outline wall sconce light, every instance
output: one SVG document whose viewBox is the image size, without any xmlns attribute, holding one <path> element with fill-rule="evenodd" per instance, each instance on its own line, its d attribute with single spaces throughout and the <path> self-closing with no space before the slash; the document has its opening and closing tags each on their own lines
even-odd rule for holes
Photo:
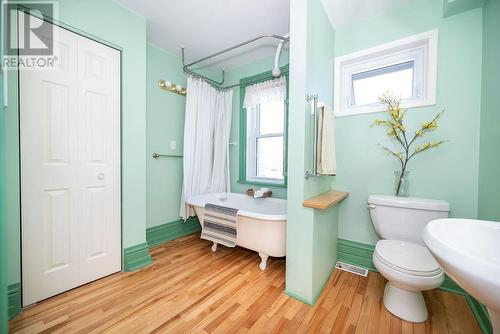
<svg viewBox="0 0 500 334">
<path fill-rule="evenodd" d="M 164 90 L 178 94 L 184 96 L 186 96 L 187 93 L 186 88 L 182 87 L 181 85 L 175 84 L 169 81 L 161 80 L 159 80 L 158 83 L 159 88 Z"/>
</svg>

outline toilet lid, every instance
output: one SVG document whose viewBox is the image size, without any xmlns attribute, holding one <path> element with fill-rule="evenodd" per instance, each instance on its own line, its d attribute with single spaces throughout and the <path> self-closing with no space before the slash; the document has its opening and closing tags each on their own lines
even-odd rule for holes
<svg viewBox="0 0 500 334">
<path fill-rule="evenodd" d="M 381 240 L 376 243 L 375 252 L 376 256 L 385 264 L 397 270 L 420 276 L 433 276 L 441 273 L 441 269 L 439 265 L 433 257 L 427 248 L 417 244 L 409 242 L 396 240 Z"/>
</svg>

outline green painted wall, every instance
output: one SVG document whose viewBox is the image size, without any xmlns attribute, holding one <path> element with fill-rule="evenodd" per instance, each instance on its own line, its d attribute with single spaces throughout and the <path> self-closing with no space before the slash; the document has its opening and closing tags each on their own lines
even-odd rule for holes
<svg viewBox="0 0 500 334">
<path fill-rule="evenodd" d="M 59 21 L 76 29 L 121 47 L 123 49 L 122 56 L 122 205 L 123 247 L 127 248 L 146 242 L 146 84 L 146 19 L 122 7 L 112 0 L 89 0 L 85 1 L 69 0 L 59 0 Z M 13 75 L 9 75 L 9 109 L 5 112 L 6 132 L 6 158 L 9 162 L 6 167 L 6 186 L 8 242 L 8 283 L 20 282 L 19 204 L 18 125 L 17 96 L 17 80 Z"/>
<path fill-rule="evenodd" d="M 428 0 L 417 0 L 407 6 L 373 19 L 360 21 L 356 24 L 335 31 L 335 57 L 437 28 L 439 29 L 437 100 L 437 105 L 409 110 L 407 123 L 414 127 L 444 109 L 439 130 L 431 137 L 449 140 L 441 148 L 418 156 L 410 164 L 410 196 L 444 199 L 451 203 L 451 217 L 473 218 L 477 217 L 477 209 L 479 158 L 479 127 L 481 100 L 482 13 L 480 8 L 443 19 L 440 1 Z M 382 117 L 380 113 L 337 118 L 337 150 L 338 172 L 333 184 L 333 188 L 349 191 L 350 195 L 341 206 L 339 212 L 340 225 L 339 230 L 340 238 L 371 244 L 377 241 L 366 205 L 367 196 L 372 193 L 393 194 L 393 171 L 398 168 L 397 162 L 384 154 L 377 146 L 378 142 L 384 143 L 387 139 L 383 130 L 370 127 L 375 118 Z"/>
<path fill-rule="evenodd" d="M 497 62 L 500 58 L 500 0 L 487 0 L 483 9 L 483 57 L 481 115 L 481 135 L 480 158 L 479 181 L 479 195 L 478 199 L 479 209 L 478 215 L 480 219 L 500 221 L 500 177 L 499 173 L 500 169 L 500 152 L 498 146 L 500 139 L 500 96 L 499 92 L 500 86 L 500 67 Z"/>
<path fill-rule="evenodd" d="M 306 66 L 307 24 L 303 17 L 307 11 L 307 2 L 302 0 L 290 0 L 290 33 L 292 37 L 290 41 L 290 65 L 289 106 L 288 145 L 290 149 L 288 153 L 287 221 L 287 242 L 286 287 L 287 293 L 311 302 L 313 297 L 311 280 L 312 274 L 312 268 L 311 264 L 312 254 L 313 225 L 312 212 L 302 207 L 302 203 L 304 199 L 304 177 L 305 163 L 304 158 L 306 150 L 305 143 L 305 130 L 306 108 L 304 100 L 306 93 Z"/>
<path fill-rule="evenodd" d="M 0 70 L 0 333 L 7 333 L 7 277 L 6 234 L 5 197 L 5 125 L 4 118 L 3 85 L 3 74 Z M 1 34 L 0 41 L 3 46 L 3 34 Z M 0 6 L 0 17 L 2 17 L 2 6 Z"/>
<path fill-rule="evenodd" d="M 226 83 L 231 84 L 238 83 L 240 79 L 269 71 L 274 67 L 274 56 L 272 57 L 260 60 L 232 69 L 227 70 L 226 75 Z M 229 149 L 230 159 L 230 168 L 231 190 L 233 192 L 245 193 L 246 189 L 259 186 L 256 186 L 238 182 L 239 174 L 239 153 L 240 145 L 230 145 Z M 236 142 L 239 144 L 240 107 L 240 91 L 238 87 L 233 89 L 233 107 L 231 123 L 231 129 L 230 142 Z M 276 187 L 268 186 L 268 188 L 272 189 L 274 197 L 282 198 L 286 198 L 286 187 Z M 285 49 L 280 58 L 280 66 L 288 64 L 288 53 Z"/>
<path fill-rule="evenodd" d="M 182 146 L 183 140 L 185 107 L 186 97 L 159 89 L 157 80 L 164 79 L 186 87 L 186 76 L 182 70 L 182 63 L 180 58 L 161 49 L 148 42 L 147 47 L 147 228 L 152 227 L 179 220 L 180 196 L 182 189 L 182 158 L 165 157 L 154 159 L 150 156 L 155 152 L 162 154 L 182 154 Z M 171 150 L 169 143 L 174 139 L 177 143 L 177 150 Z"/>
<path fill-rule="evenodd" d="M 304 208 L 302 204 L 305 199 L 330 189 L 330 177 L 304 179 L 304 171 L 312 166 L 312 144 L 311 139 L 312 119 L 309 106 L 305 100 L 306 93 L 318 94 L 320 100 L 332 104 L 333 77 L 334 34 L 320 1 L 291 0 L 290 5 L 290 33 L 292 37 L 290 46 L 289 140 L 288 172 L 289 177 L 288 190 L 286 292 L 290 295 L 309 303 L 314 303 L 333 267 L 336 257 L 336 246 L 338 215 L 337 208 L 322 212 Z"/>
<path fill-rule="evenodd" d="M 334 46 L 334 32 L 321 2 L 317 1 L 308 1 L 307 26 L 307 75 L 306 92 L 318 94 L 319 100 L 324 102 L 328 105 L 332 105 L 333 99 L 333 80 L 334 68 L 333 64 Z M 313 237 L 312 286 L 313 300 L 317 299 L 322 290 L 324 283 L 327 281 L 337 259 L 338 215 L 338 205 L 328 210 L 313 210 L 313 226 L 314 230 Z M 306 181 L 305 197 L 330 190 L 331 177 L 323 177 L 319 178 L 312 178 Z M 306 147 L 312 147 L 312 140 L 313 118 L 305 117 L 310 120 L 306 133 Z M 306 166 L 312 164 L 312 149 L 306 149 Z"/>
</svg>

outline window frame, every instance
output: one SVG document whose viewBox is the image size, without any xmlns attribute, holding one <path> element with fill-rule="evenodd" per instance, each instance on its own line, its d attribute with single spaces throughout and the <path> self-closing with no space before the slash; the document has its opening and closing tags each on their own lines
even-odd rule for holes
<svg viewBox="0 0 500 334">
<path fill-rule="evenodd" d="M 337 117 L 356 115 L 384 111 L 384 105 L 377 103 L 356 106 L 352 104 L 354 96 L 353 75 L 365 72 L 374 71 L 406 62 L 413 61 L 413 97 L 409 99 L 403 99 L 401 103 L 402 107 L 409 108 L 436 105 L 437 54 L 438 30 L 434 29 L 430 31 L 387 43 L 335 58 L 334 93 L 334 110 Z"/>
<path fill-rule="evenodd" d="M 284 175 L 283 181 L 276 179 L 249 177 L 247 167 L 247 158 L 248 154 L 247 149 L 251 149 L 247 145 L 248 124 L 247 121 L 248 113 L 247 109 L 243 107 L 246 87 L 255 84 L 265 81 L 275 79 L 270 70 L 250 77 L 240 79 L 240 92 L 239 137 L 240 146 L 239 153 L 239 174 L 238 183 L 262 186 L 287 187 L 287 168 L 288 146 L 288 136 L 287 132 L 288 124 L 288 93 L 289 89 L 288 70 L 288 64 L 280 68 L 282 74 L 286 79 L 286 93 L 287 97 L 284 103 L 284 113 L 285 117 L 284 122 L 283 136 L 284 144 L 284 163 L 283 167 Z M 262 135 L 259 137 L 274 137 L 279 135 L 277 134 L 268 134 Z M 253 170 L 256 170 L 257 159 L 255 158 Z M 255 142 L 252 148 L 256 150 L 257 143 Z M 257 142 L 257 137 L 254 138 Z"/>
<path fill-rule="evenodd" d="M 276 184 L 280 185 L 284 183 L 285 174 L 283 176 L 283 179 L 270 178 L 257 176 L 258 164 L 258 145 L 259 139 L 268 138 L 283 138 L 283 172 L 285 173 L 285 151 L 286 146 L 285 137 L 285 128 L 283 128 L 283 132 L 273 133 L 261 134 L 259 130 L 260 124 L 260 106 L 255 110 L 251 110 L 253 117 L 249 117 L 247 109 L 247 150 L 246 154 L 248 159 L 249 155 L 255 157 L 253 164 L 246 164 L 246 180 L 251 182 L 271 184 L 275 185 Z M 285 127 L 286 121 L 286 113 L 284 109 L 284 115 L 283 124 Z M 248 139 L 253 138 L 250 145 L 248 145 Z M 282 107 L 286 109 L 286 103 L 284 102 Z M 251 118 L 251 123 L 248 123 L 248 118 Z M 252 135 L 249 135 L 249 131 L 251 131 Z"/>
</svg>

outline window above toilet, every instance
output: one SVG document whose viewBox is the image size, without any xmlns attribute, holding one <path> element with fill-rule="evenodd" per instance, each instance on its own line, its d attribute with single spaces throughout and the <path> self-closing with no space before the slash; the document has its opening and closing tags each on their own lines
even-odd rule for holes
<svg viewBox="0 0 500 334">
<path fill-rule="evenodd" d="M 378 102 L 378 97 L 388 91 L 397 98 L 401 98 L 403 107 L 410 108 L 432 105 L 436 103 L 437 42 L 438 34 L 437 29 L 427 32 L 377 46 L 335 58 L 334 108 L 336 116 L 346 116 L 384 111 L 384 106 Z"/>
</svg>

